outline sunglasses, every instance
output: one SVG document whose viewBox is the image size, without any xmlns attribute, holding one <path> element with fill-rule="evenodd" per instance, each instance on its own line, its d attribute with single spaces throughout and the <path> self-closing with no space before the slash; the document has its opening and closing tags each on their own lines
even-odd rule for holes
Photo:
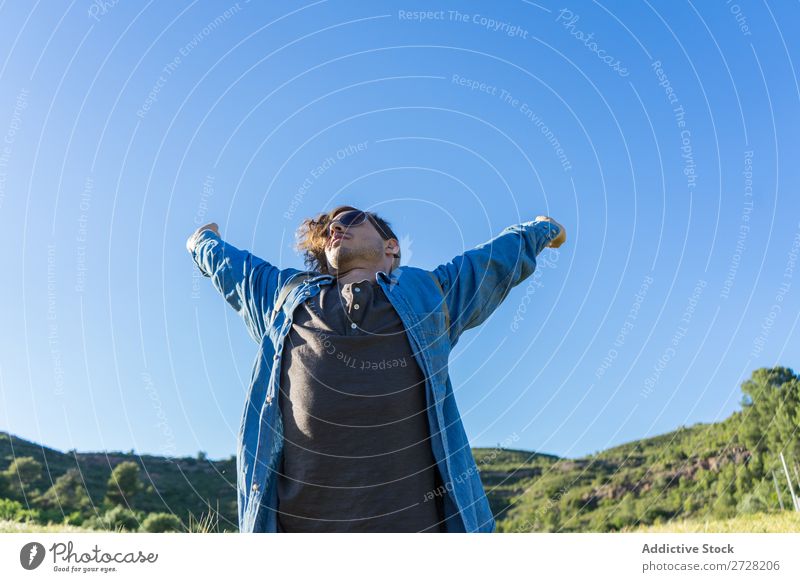
<svg viewBox="0 0 800 582">
<path fill-rule="evenodd" d="M 363 211 L 357 210 L 350 210 L 341 214 L 337 220 L 332 221 L 328 226 L 328 232 L 330 232 L 330 224 L 337 222 L 346 228 L 359 225 L 363 223 L 370 218 L 369 214 Z M 388 240 L 390 237 L 378 224 L 373 221 L 371 221 L 384 239 Z M 399 255 L 394 254 L 394 258 L 399 258 Z"/>
<path fill-rule="evenodd" d="M 331 221 L 331 223 L 338 222 L 346 228 L 359 225 L 367 220 L 368 216 L 366 212 L 358 210 L 350 210 L 340 215 L 340 217 L 335 221 Z"/>
</svg>

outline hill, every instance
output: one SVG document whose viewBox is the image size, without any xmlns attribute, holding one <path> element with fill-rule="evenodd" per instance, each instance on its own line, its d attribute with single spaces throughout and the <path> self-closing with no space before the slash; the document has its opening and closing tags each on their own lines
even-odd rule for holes
<svg viewBox="0 0 800 582">
<path fill-rule="evenodd" d="M 98 508 L 102 505 L 108 481 L 114 467 L 125 461 L 135 462 L 139 467 L 143 490 L 131 503 L 132 507 L 145 512 L 164 512 L 176 514 L 187 525 L 191 517 L 196 519 L 213 512 L 221 530 L 238 530 L 235 457 L 218 461 L 189 457 L 167 457 L 118 452 L 64 452 L 25 440 L 5 432 L 0 432 L 0 469 L 7 468 L 15 458 L 31 457 L 43 466 L 41 477 L 32 483 L 32 489 L 43 493 L 61 476 L 73 468 L 80 473 L 92 505 Z M 21 502 L 26 505 L 24 497 Z"/>
<path fill-rule="evenodd" d="M 742 410 L 717 423 L 700 423 L 651 438 L 632 441 L 585 457 L 572 459 L 523 450 L 499 448 L 476 448 L 472 450 L 500 532 L 550 531 L 554 532 L 623 531 L 662 524 L 715 523 L 717 527 L 760 527 L 748 515 L 760 515 L 761 523 L 783 507 L 792 509 L 791 495 L 779 456 L 782 452 L 795 482 L 800 482 L 800 443 L 796 434 L 800 421 L 800 381 L 789 368 L 758 369 L 743 385 Z M 9 472 L 13 459 L 32 457 L 44 470 L 29 485 L 32 500 L 70 470 L 80 475 L 92 506 L 101 507 L 112 470 L 125 461 L 137 464 L 144 488 L 129 504 L 142 513 L 167 512 L 179 517 L 185 529 L 192 519 L 209 518 L 215 523 L 213 531 L 237 531 L 235 458 L 213 461 L 204 458 L 139 456 L 132 452 L 94 453 L 62 452 L 0 432 L 0 469 Z M 782 514 L 775 522 L 796 532 L 797 521 Z M 745 521 L 724 522 L 734 517 Z M 0 520 L 4 519 L 0 500 Z"/>
</svg>

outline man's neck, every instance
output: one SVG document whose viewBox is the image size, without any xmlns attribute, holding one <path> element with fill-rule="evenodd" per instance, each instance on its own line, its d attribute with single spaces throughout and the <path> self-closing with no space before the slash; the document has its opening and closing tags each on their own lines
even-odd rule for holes
<svg viewBox="0 0 800 582">
<path fill-rule="evenodd" d="M 342 285 L 350 283 L 360 282 L 367 279 L 371 284 L 377 281 L 377 272 L 384 270 L 381 268 L 376 268 L 356 267 L 354 268 L 335 273 L 335 276 L 338 284 Z"/>
</svg>

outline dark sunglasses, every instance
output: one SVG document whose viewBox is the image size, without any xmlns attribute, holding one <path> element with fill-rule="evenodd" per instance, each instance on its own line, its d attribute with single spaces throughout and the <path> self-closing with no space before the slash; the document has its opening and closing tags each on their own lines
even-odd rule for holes
<svg viewBox="0 0 800 582">
<path fill-rule="evenodd" d="M 335 221 L 331 221 L 331 225 L 334 222 L 340 222 L 345 228 L 361 224 L 367 220 L 368 216 L 366 212 L 358 210 L 350 210 L 340 215 L 340 217 Z"/>
<path fill-rule="evenodd" d="M 370 218 L 369 214 L 363 211 L 357 210 L 344 211 L 336 221 L 332 220 L 328 227 L 328 231 L 330 234 L 330 224 L 337 222 L 346 228 L 359 225 L 363 223 Z M 374 225 L 384 239 L 387 240 L 391 238 L 377 223 L 373 222 Z M 399 254 L 394 254 L 394 258 L 399 258 Z"/>
</svg>

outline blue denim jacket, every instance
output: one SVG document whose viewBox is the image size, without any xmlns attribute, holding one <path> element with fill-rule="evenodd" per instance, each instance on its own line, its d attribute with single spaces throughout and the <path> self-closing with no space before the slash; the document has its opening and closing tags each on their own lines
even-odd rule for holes
<svg viewBox="0 0 800 582">
<path fill-rule="evenodd" d="M 448 372 L 448 356 L 463 332 L 484 322 L 513 288 L 535 272 L 537 255 L 560 231 L 558 226 L 546 221 L 532 221 L 506 227 L 498 236 L 431 270 L 402 265 L 388 273 L 380 271 L 375 277 L 403 323 L 425 378 L 432 448 L 443 482 L 441 490 L 430 494 L 443 496 L 446 532 L 493 532 L 495 523 L 459 413 Z M 281 287 L 298 269 L 282 269 L 226 242 L 210 229 L 195 233 L 192 257 L 199 269 L 243 319 L 250 335 L 259 345 L 238 436 L 237 457 L 237 480 L 239 527 L 241 532 L 277 532 L 277 478 L 283 447 L 283 422 L 277 400 L 283 342 L 291 327 L 293 314 L 297 306 L 335 280 L 330 274 L 302 275 L 306 279 L 291 291 L 278 313 L 273 310 Z"/>
</svg>

